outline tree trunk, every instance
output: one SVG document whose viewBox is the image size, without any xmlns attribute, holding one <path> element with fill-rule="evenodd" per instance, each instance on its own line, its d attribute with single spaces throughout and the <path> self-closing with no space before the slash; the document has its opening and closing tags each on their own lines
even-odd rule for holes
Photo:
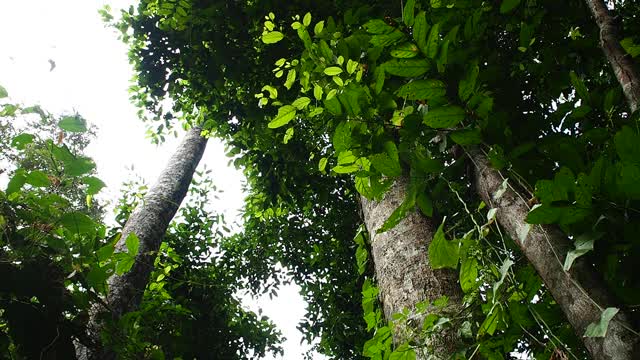
<svg viewBox="0 0 640 360">
<path fill-rule="evenodd" d="M 380 202 L 369 201 L 363 196 L 361 200 L 365 223 L 370 235 L 372 256 L 375 267 L 375 274 L 385 318 L 391 320 L 393 314 L 401 312 L 405 307 L 413 311 L 416 304 L 425 300 L 434 300 L 444 295 L 449 296 L 449 311 L 458 312 L 462 306 L 462 294 L 458 282 L 457 272 L 452 270 L 435 270 L 430 267 L 428 256 L 428 248 L 437 228 L 431 220 L 414 211 L 391 230 L 378 234 L 377 231 L 391 214 L 405 199 L 408 184 L 406 176 L 398 179 Z M 433 352 L 429 358 L 443 359 L 449 357 L 459 348 L 460 340 L 455 331 L 449 331 L 427 340 L 427 345 Z M 417 330 L 422 328 L 422 319 L 416 325 Z M 408 340 L 395 337 L 396 343 Z M 419 360 L 425 358 L 420 356 L 418 351 Z"/>
<path fill-rule="evenodd" d="M 544 283 L 560 306 L 576 332 L 583 340 L 586 347 L 594 359 L 620 360 L 637 358 L 634 348 L 639 338 L 631 332 L 626 315 L 620 311 L 609 324 L 606 336 L 602 338 L 582 337 L 589 323 L 598 321 L 604 308 L 614 306 L 615 302 L 593 268 L 582 258 L 578 258 L 568 273 L 562 269 L 566 254 L 572 247 L 567 237 L 558 229 L 552 226 L 528 224 L 525 220 L 530 209 L 526 200 L 510 187 L 499 197 L 494 196 L 500 188 L 504 180 L 500 172 L 490 167 L 486 157 L 478 151 L 470 152 L 471 159 L 475 164 L 475 186 L 483 201 L 492 208 L 497 208 L 497 220 L 510 236 L 518 245 L 530 263 L 534 266 Z"/>
<path fill-rule="evenodd" d="M 169 224 L 173 218 L 186 194 L 195 170 L 205 150 L 207 139 L 201 136 L 201 129 L 195 126 L 187 134 L 154 185 L 131 215 L 123 229 L 121 237 L 116 246 L 115 252 L 127 252 L 125 241 L 129 233 L 134 233 L 139 239 L 139 250 L 132 268 L 126 273 L 120 276 L 114 275 L 108 280 L 109 291 L 103 305 L 98 304 L 92 308 L 87 329 L 90 337 L 99 350 L 86 348 L 78 343 L 77 349 L 78 359 L 115 359 L 115 354 L 111 351 L 100 346 L 100 333 L 103 326 L 99 317 L 105 310 L 116 321 L 127 312 L 135 311 L 138 307 L 152 271 L 154 261 Z"/>
<path fill-rule="evenodd" d="M 609 12 L 606 5 L 603 0 L 585 0 L 593 15 L 600 30 L 600 34 L 601 46 L 606 56 L 614 71 L 616 77 L 622 88 L 632 113 L 638 109 L 640 105 L 640 77 L 634 65 L 632 58 L 625 51 L 620 44 L 620 39 L 619 35 L 620 31 L 619 27 L 613 16 Z"/>
</svg>

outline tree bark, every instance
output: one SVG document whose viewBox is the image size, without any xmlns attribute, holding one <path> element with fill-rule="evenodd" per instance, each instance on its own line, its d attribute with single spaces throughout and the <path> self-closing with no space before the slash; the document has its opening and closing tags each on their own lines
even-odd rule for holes
<svg viewBox="0 0 640 360">
<path fill-rule="evenodd" d="M 625 51 L 620 44 L 620 40 L 619 36 L 620 30 L 618 24 L 608 10 L 606 5 L 603 0 L 585 0 L 594 17 L 597 24 L 600 30 L 600 35 L 601 47 L 610 64 L 612 67 L 616 77 L 622 88 L 632 113 L 636 111 L 640 105 L 640 76 L 634 65 L 632 58 Z"/>
<path fill-rule="evenodd" d="M 457 272 L 453 270 L 435 270 L 429 265 L 428 248 L 437 228 L 432 220 L 421 215 L 418 211 L 414 211 L 392 229 L 378 234 L 377 231 L 397 207 L 402 203 L 406 196 L 408 181 L 406 176 L 398 179 L 380 202 L 370 201 L 363 197 L 361 199 L 365 223 L 370 235 L 372 255 L 379 292 L 385 318 L 392 319 L 392 315 L 401 312 L 405 307 L 413 311 L 416 304 L 425 300 L 434 300 L 444 295 L 449 296 L 449 311 L 456 312 L 462 308 L 462 295 L 458 280 Z M 459 348 L 460 340 L 455 331 L 447 331 L 427 340 L 427 347 L 433 351 L 429 358 L 442 359 L 450 357 Z M 422 319 L 418 320 L 415 328 L 422 329 Z M 396 342 L 411 340 L 394 338 Z M 418 350 L 418 359 L 425 359 L 420 354 Z"/>
<path fill-rule="evenodd" d="M 566 254 L 572 247 L 567 237 L 558 229 L 552 226 L 528 224 L 525 220 L 530 209 L 526 200 L 510 187 L 499 197 L 494 196 L 502 186 L 504 179 L 501 174 L 490 166 L 485 155 L 476 150 L 469 155 L 475 166 L 475 186 L 480 196 L 487 205 L 497 209 L 496 217 L 499 223 L 516 243 L 541 277 L 545 285 L 559 305 L 594 359 L 610 360 L 637 359 L 638 353 L 633 352 L 638 343 L 638 337 L 630 331 L 627 316 L 620 311 L 610 323 L 606 336 L 602 338 L 582 337 L 589 323 L 599 321 L 603 309 L 615 305 L 614 299 L 593 268 L 583 258 L 579 258 L 568 272 L 564 271 L 563 265 Z"/>
<path fill-rule="evenodd" d="M 136 310 L 140 303 L 150 275 L 153 270 L 153 263 L 169 224 L 173 218 L 186 194 L 196 168 L 205 150 L 207 138 L 202 137 L 200 127 L 194 127 L 188 132 L 157 181 L 131 215 L 124 226 L 121 237 L 115 248 L 115 252 L 127 252 L 125 241 L 129 234 L 134 233 L 139 239 L 139 250 L 132 268 L 124 275 L 114 275 L 108 279 L 109 291 L 103 304 L 98 304 L 92 308 L 87 330 L 97 349 L 89 348 L 77 343 L 76 350 L 79 359 L 115 359 L 115 353 L 100 346 L 100 334 L 103 326 L 100 317 L 106 311 L 111 318 L 116 321 L 124 314 Z"/>
</svg>

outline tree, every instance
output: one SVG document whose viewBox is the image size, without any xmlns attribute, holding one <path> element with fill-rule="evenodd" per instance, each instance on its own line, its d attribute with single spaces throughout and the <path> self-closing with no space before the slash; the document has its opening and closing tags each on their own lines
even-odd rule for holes
<svg viewBox="0 0 640 360">
<path fill-rule="evenodd" d="M 458 270 L 466 308 L 453 318 L 434 304 L 416 304 L 415 312 L 425 314 L 426 333 L 450 327 L 471 338 L 462 352 L 490 357 L 516 350 L 544 358 L 558 352 L 582 356 L 581 339 L 594 357 L 629 357 L 638 334 L 625 319 L 638 320 L 631 306 L 638 298 L 638 282 L 629 273 L 639 253 L 632 235 L 637 227 L 634 146 L 639 136 L 633 128 L 636 119 L 620 105 L 620 91 L 596 41 L 599 30 L 590 22 L 585 2 L 535 2 L 505 1 L 496 6 L 478 1 L 408 2 L 400 14 L 397 7 L 374 7 L 361 3 L 300 10 L 297 3 L 272 4 L 280 13 L 268 15 L 260 26 L 257 18 L 271 10 L 261 4 L 162 4 L 152 1 L 141 3 L 138 12 L 125 13 L 119 26 L 132 47 L 131 58 L 141 72 L 136 89 L 141 105 L 157 110 L 165 97 L 174 97 L 176 111 L 204 105 L 217 115 L 206 126 L 227 140 L 249 176 L 253 193 L 248 206 L 248 234 L 256 236 L 252 244 L 263 242 L 278 249 L 267 259 L 289 263 L 313 263 L 314 278 L 308 279 L 309 267 L 299 266 L 294 270 L 307 288 L 318 291 L 319 278 L 329 279 L 335 264 L 317 249 L 341 236 L 312 237 L 317 248 L 290 237 L 261 238 L 255 228 L 269 228 L 265 221 L 298 229 L 301 223 L 321 234 L 335 234 L 335 227 L 316 223 L 319 200 L 341 212 L 354 203 L 354 190 L 366 198 L 381 199 L 393 181 L 407 175 L 414 188 L 382 227 L 390 230 L 417 207 L 442 227 L 428 246 L 431 266 Z M 365 281 L 365 318 L 368 329 L 377 328 L 373 338 L 364 345 L 365 356 L 383 356 L 391 347 L 390 332 L 370 305 L 373 288 Z M 616 4 L 627 33 L 633 34 L 636 7 L 627 1 Z M 527 229 L 531 240 L 546 238 L 536 225 L 545 225 L 557 246 L 535 243 L 531 248 L 518 230 Z M 592 263 L 604 276 L 605 286 L 595 281 L 576 286 L 576 280 L 594 279 L 594 271 L 582 263 Z M 354 247 L 361 273 L 366 273 L 366 243 Z M 322 194 L 334 195 L 347 206 L 314 194 L 306 185 L 324 184 Z M 410 344 L 397 344 L 404 353 L 423 344 L 410 337 Z M 634 38 L 630 35 L 624 43 L 630 56 L 635 52 Z M 568 328 L 556 300 L 574 324 L 576 334 Z M 619 347 L 613 355 L 602 352 L 608 342 Z M 524 259 L 531 261 L 545 282 L 545 288 Z M 340 346 L 327 346 L 322 349 L 332 356 Z M 267 268 L 256 254 L 251 265 Z M 497 170 L 504 170 L 510 181 L 499 180 Z M 219 50 L 229 50 L 233 60 L 227 61 Z M 251 43 L 251 37 L 262 39 L 264 48 Z M 570 308 L 575 298 L 587 307 Z M 409 314 L 400 314 L 399 322 L 413 320 Z M 278 235 L 290 235 L 289 230 L 271 230 Z M 234 243 L 235 252 L 251 251 Z M 331 180 L 328 172 L 346 180 Z M 524 203 L 539 205 L 529 211 Z"/>
</svg>

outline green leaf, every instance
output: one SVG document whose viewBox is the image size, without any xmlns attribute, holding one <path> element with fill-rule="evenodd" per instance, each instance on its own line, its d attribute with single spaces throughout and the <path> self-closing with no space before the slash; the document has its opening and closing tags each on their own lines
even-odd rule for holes
<svg viewBox="0 0 640 360">
<path fill-rule="evenodd" d="M 0 85 L 0 98 L 4 98 L 8 97 L 8 92 L 4 87 Z"/>
<path fill-rule="evenodd" d="M 353 74 L 357 68 L 359 64 L 359 63 L 350 59 L 347 62 L 347 66 L 346 66 L 348 74 Z"/>
<path fill-rule="evenodd" d="M 139 249 L 140 241 L 136 234 L 132 232 L 127 235 L 127 236 L 125 240 L 125 244 L 127 249 L 127 252 L 130 256 L 135 257 L 138 253 Z"/>
<path fill-rule="evenodd" d="M 579 257 L 587 253 L 593 249 L 594 240 L 595 241 L 601 238 L 605 234 L 602 232 L 589 232 L 581 235 L 576 238 L 574 242 L 575 249 L 568 252 L 564 263 L 563 268 L 566 272 L 570 269 L 574 261 Z"/>
<path fill-rule="evenodd" d="M 405 25 L 410 26 L 409 27 L 413 25 L 414 21 L 415 0 L 407 0 L 403 10 L 403 20 L 405 24 Z"/>
<path fill-rule="evenodd" d="M 634 58 L 640 55 L 640 45 L 634 43 L 633 39 L 629 37 L 626 38 L 620 41 L 621 46 L 622 46 L 627 53 L 633 58 Z M 0 92 L 1 94 L 1 89 Z"/>
<path fill-rule="evenodd" d="M 540 205 L 534 206 L 527 216 L 526 221 L 530 224 L 552 224 L 558 222 L 565 212 L 563 208 L 552 207 L 551 205 L 544 204 Z"/>
<path fill-rule="evenodd" d="M 316 100 L 322 100 L 323 91 L 322 87 L 317 84 L 315 84 L 314 87 L 314 96 Z"/>
<path fill-rule="evenodd" d="M 439 27 L 439 23 L 437 23 L 432 26 L 426 43 L 426 47 L 423 51 L 428 58 L 434 59 L 436 56 L 439 48 L 440 38 Z"/>
<path fill-rule="evenodd" d="M 22 134 L 15 136 L 12 140 L 11 145 L 18 150 L 24 150 L 28 144 L 33 143 L 35 136 L 31 134 L 26 133 L 22 133 Z"/>
<path fill-rule="evenodd" d="M 334 95 L 335 95 L 336 91 L 335 89 L 334 89 L 329 92 L 326 99 L 323 102 L 325 108 L 332 114 L 337 116 L 342 114 L 342 108 L 339 100 L 334 96 L 328 96 L 333 92 Z"/>
<path fill-rule="evenodd" d="M 419 51 L 418 46 L 410 42 L 406 42 L 394 48 L 390 53 L 391 56 L 397 58 L 412 58 L 418 55 Z"/>
<path fill-rule="evenodd" d="M 22 169 L 18 169 L 7 185 L 6 192 L 7 195 L 9 195 L 16 192 L 20 190 L 26 182 L 26 177 L 24 174 L 24 170 Z"/>
<path fill-rule="evenodd" d="M 375 19 L 369 21 L 363 25 L 364 29 L 369 33 L 372 34 L 385 34 L 393 32 L 395 28 L 387 24 L 387 23 L 380 19 Z"/>
<path fill-rule="evenodd" d="M 91 236 L 95 235 L 97 225 L 91 218 L 84 214 L 76 211 L 65 214 L 59 219 L 59 224 L 65 228 L 73 234 L 81 234 Z"/>
<path fill-rule="evenodd" d="M 497 329 L 498 324 L 499 325 L 502 313 L 502 310 L 500 306 L 494 306 L 492 310 L 487 316 L 481 325 L 478 330 L 477 336 L 479 337 L 485 334 L 493 335 Z"/>
<path fill-rule="evenodd" d="M 283 143 L 286 144 L 293 138 L 294 134 L 294 129 L 295 128 L 291 127 L 287 129 L 283 138 Z"/>
<path fill-rule="evenodd" d="M 116 264 L 115 273 L 118 275 L 122 275 L 130 270 L 133 266 L 135 262 L 135 258 L 131 256 L 127 255 L 129 254 L 127 254 L 121 253 L 116 255 L 122 255 L 124 256 L 119 256 L 119 258 Z"/>
<path fill-rule="evenodd" d="M 416 200 L 416 202 L 419 208 L 424 215 L 428 217 L 432 217 L 433 215 L 433 203 L 431 199 L 427 193 L 423 191 L 418 196 Z"/>
<path fill-rule="evenodd" d="M 428 111 L 424 118 L 424 123 L 428 126 L 434 128 L 449 128 L 453 127 L 463 120 L 466 115 L 465 110 L 460 107 L 456 106 L 446 106 L 432 109 Z"/>
<path fill-rule="evenodd" d="M 386 62 L 381 65 L 386 73 L 393 75 L 405 77 L 414 77 L 422 75 L 427 72 L 430 68 L 430 63 L 425 59 L 393 59 Z"/>
<path fill-rule="evenodd" d="M 98 193 L 102 188 L 106 187 L 106 184 L 100 179 L 96 177 L 91 176 L 89 177 L 85 177 L 81 180 L 84 184 L 88 185 L 87 192 L 88 195 L 94 195 Z"/>
<path fill-rule="evenodd" d="M 374 90 L 376 94 L 380 94 L 382 90 L 384 84 L 385 78 L 385 74 L 384 67 L 382 66 L 378 66 L 375 70 L 374 72 L 375 82 Z"/>
<path fill-rule="evenodd" d="M 306 28 L 307 27 L 311 24 L 312 17 L 310 13 L 308 11 L 303 18 L 303 24 Z"/>
<path fill-rule="evenodd" d="M 277 89 L 272 86 L 268 85 L 265 85 L 261 90 L 261 91 L 265 91 L 265 90 L 269 92 L 269 97 L 272 99 L 276 99 L 278 95 L 278 93 Z"/>
<path fill-rule="evenodd" d="M 478 268 L 478 261 L 474 258 L 464 258 L 461 262 L 461 266 L 459 274 L 459 280 L 462 290 L 467 293 L 477 288 Z"/>
<path fill-rule="evenodd" d="M 609 307 L 604 310 L 601 314 L 600 321 L 589 324 L 585 332 L 584 337 L 605 337 L 607 333 L 609 323 L 615 316 L 619 312 L 618 308 Z"/>
<path fill-rule="evenodd" d="M 509 12 L 511 11 L 519 5 L 520 1 L 521 0 L 503 0 L 500 7 L 500 13 L 504 14 Z"/>
<path fill-rule="evenodd" d="M 67 175 L 72 176 L 80 176 L 89 173 L 95 169 L 96 165 L 93 160 L 87 157 L 80 157 L 75 159 L 74 159 L 65 163 L 65 168 L 64 170 Z"/>
<path fill-rule="evenodd" d="M 344 71 L 339 67 L 335 67 L 335 66 L 333 67 L 328 67 L 324 69 L 324 74 L 328 75 L 329 76 L 333 76 L 341 74 Z"/>
<path fill-rule="evenodd" d="M 27 174 L 25 179 L 26 183 L 27 183 L 35 187 L 46 187 L 50 185 L 51 185 L 51 183 L 46 173 L 43 172 L 38 170 L 34 170 Z"/>
<path fill-rule="evenodd" d="M 284 105 L 278 109 L 278 113 L 274 119 L 267 126 L 272 129 L 281 127 L 287 124 L 296 117 L 296 107 L 289 105 Z"/>
<path fill-rule="evenodd" d="M 287 72 L 287 76 L 286 80 L 284 84 L 285 88 L 290 89 L 294 83 L 296 78 L 296 70 L 294 69 L 292 69 Z"/>
<path fill-rule="evenodd" d="M 428 252 L 430 264 L 433 269 L 451 268 L 456 270 L 459 258 L 459 245 L 457 241 L 447 241 L 443 232 L 443 228 L 446 218 L 445 218 L 437 230 L 429 246 Z"/>
<path fill-rule="evenodd" d="M 477 78 L 479 74 L 479 65 L 475 62 L 470 65 L 467 71 L 465 78 L 460 81 L 458 88 L 458 93 L 461 100 L 465 101 L 470 98 L 473 93 L 474 93 L 476 84 Z"/>
<path fill-rule="evenodd" d="M 623 126 L 621 130 L 615 135 L 614 140 L 616 150 L 620 158 L 624 161 L 635 163 L 640 163 L 640 137 L 631 127 L 627 126 Z"/>
<path fill-rule="evenodd" d="M 297 109 L 300 110 L 302 110 L 308 106 L 311 101 L 311 99 L 307 97 L 300 97 L 291 104 L 293 106 Z"/>
<path fill-rule="evenodd" d="M 446 86 L 441 80 L 415 80 L 404 85 L 397 90 L 395 94 L 400 97 L 406 98 L 408 100 L 430 100 L 434 98 L 438 98 L 444 96 L 446 93 Z"/>
<path fill-rule="evenodd" d="M 493 298 L 494 304 L 497 300 L 497 292 L 504 281 L 507 275 L 509 270 L 514 263 L 511 259 L 507 258 L 503 262 L 500 268 L 500 279 L 494 283 L 493 288 Z"/>
<path fill-rule="evenodd" d="M 262 39 L 263 43 L 267 44 L 271 44 L 276 43 L 283 39 L 284 38 L 284 34 L 278 31 L 274 31 L 270 32 L 267 32 L 262 35 Z"/>
<path fill-rule="evenodd" d="M 337 126 L 333 135 L 332 141 L 335 152 L 338 153 L 348 149 L 351 145 L 351 133 L 352 129 L 350 124 L 342 120 Z"/>
<path fill-rule="evenodd" d="M 105 245 L 96 251 L 96 253 L 99 262 L 103 262 L 107 260 L 111 257 L 114 252 L 115 248 L 115 244 L 114 243 L 110 243 L 106 245 Z"/>
<path fill-rule="evenodd" d="M 388 359 L 391 360 L 414 360 L 416 359 L 416 355 L 415 350 L 408 345 L 408 343 L 404 343 L 396 348 L 390 355 Z"/>
<path fill-rule="evenodd" d="M 371 161 L 372 166 L 386 176 L 391 177 L 397 177 L 402 174 L 402 170 L 400 164 L 398 160 L 394 159 L 385 153 L 381 153 L 370 156 L 369 160 Z"/>
<path fill-rule="evenodd" d="M 325 157 L 324 157 L 320 159 L 318 166 L 319 171 L 324 172 L 327 164 L 328 159 Z"/>
<path fill-rule="evenodd" d="M 579 97 L 585 101 L 588 105 L 590 102 L 590 97 L 587 89 L 583 81 L 577 75 L 574 71 L 571 71 L 570 74 L 571 83 L 572 83 Z"/>
<path fill-rule="evenodd" d="M 415 17 L 413 29 L 413 37 L 417 45 L 423 52 L 426 51 L 426 39 L 429 28 L 426 21 L 426 14 L 423 10 Z"/>
<path fill-rule="evenodd" d="M 314 27 L 314 34 L 317 36 L 321 34 L 324 28 L 324 21 L 319 21 Z"/>
<path fill-rule="evenodd" d="M 58 126 L 62 129 L 66 131 L 73 132 L 86 132 L 87 130 L 86 120 L 78 116 L 65 116 L 58 122 Z"/>
<path fill-rule="evenodd" d="M 481 144 L 482 140 L 481 134 L 479 129 L 464 129 L 455 131 L 450 134 L 451 139 L 456 143 L 460 145 L 466 145 Z"/>
</svg>

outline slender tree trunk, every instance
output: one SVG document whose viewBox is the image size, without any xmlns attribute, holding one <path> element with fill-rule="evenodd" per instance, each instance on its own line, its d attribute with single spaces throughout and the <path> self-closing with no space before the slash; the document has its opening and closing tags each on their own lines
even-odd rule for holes
<svg viewBox="0 0 640 360">
<path fill-rule="evenodd" d="M 392 319 L 392 315 L 401 312 L 405 307 L 413 311 L 416 304 L 425 300 L 434 300 L 444 295 L 449 297 L 449 310 L 454 312 L 462 308 L 462 296 L 458 281 L 457 271 L 449 270 L 435 270 L 430 267 L 428 256 L 428 248 L 437 228 L 431 220 L 414 211 L 391 230 L 378 234 L 377 231 L 391 214 L 405 199 L 408 184 L 406 176 L 398 179 L 380 202 L 370 201 L 362 197 L 361 202 L 366 226 L 370 234 L 372 255 L 375 267 L 375 273 L 385 318 Z M 429 358 L 442 359 L 450 357 L 459 347 L 461 341 L 455 331 L 447 331 L 436 337 L 427 340 L 427 344 L 433 351 Z M 422 319 L 416 325 L 417 330 L 422 328 Z M 410 340 L 395 338 L 396 342 Z"/>
<path fill-rule="evenodd" d="M 484 202 L 497 210 L 497 220 L 519 247 L 541 277 L 544 283 L 560 306 L 576 332 L 583 340 L 586 347 L 594 359 L 613 360 L 636 359 L 639 354 L 634 352 L 634 347 L 638 342 L 638 337 L 631 332 L 626 315 L 621 312 L 610 322 L 606 336 L 601 338 L 582 337 L 588 325 L 599 320 L 603 309 L 614 305 L 614 300 L 594 269 L 582 258 L 578 258 L 568 273 L 562 269 L 566 254 L 572 247 L 567 237 L 557 227 L 528 224 L 525 220 L 530 209 L 526 200 L 510 187 L 499 197 L 494 196 L 502 186 L 504 179 L 501 174 L 490 166 L 485 155 L 476 150 L 469 154 L 475 166 L 475 186 Z"/>
<path fill-rule="evenodd" d="M 603 0 L 585 0 L 593 15 L 600 30 L 600 34 L 601 46 L 606 56 L 614 71 L 616 77 L 622 88 L 632 113 L 640 107 L 640 76 L 634 65 L 632 58 L 625 51 L 620 44 L 620 30 L 618 24 L 608 10 L 606 5 Z"/>
<path fill-rule="evenodd" d="M 154 185 L 131 215 L 124 227 L 121 238 L 116 245 L 116 252 L 127 252 L 125 240 L 130 233 L 134 233 L 139 239 L 139 252 L 130 271 L 120 276 L 115 275 L 108 279 L 109 292 L 104 302 L 104 306 L 99 304 L 92 308 L 89 322 L 87 327 L 90 337 L 99 350 L 87 348 L 79 344 L 76 348 L 78 359 L 115 359 L 115 354 L 111 351 L 100 347 L 100 333 L 103 326 L 99 316 L 104 316 L 106 309 L 106 315 L 117 321 L 123 314 L 136 310 L 140 303 L 151 272 L 153 271 L 153 263 L 169 224 L 173 218 L 186 194 L 195 170 L 205 150 L 207 139 L 201 136 L 201 129 L 195 126 L 187 134 Z"/>
</svg>

